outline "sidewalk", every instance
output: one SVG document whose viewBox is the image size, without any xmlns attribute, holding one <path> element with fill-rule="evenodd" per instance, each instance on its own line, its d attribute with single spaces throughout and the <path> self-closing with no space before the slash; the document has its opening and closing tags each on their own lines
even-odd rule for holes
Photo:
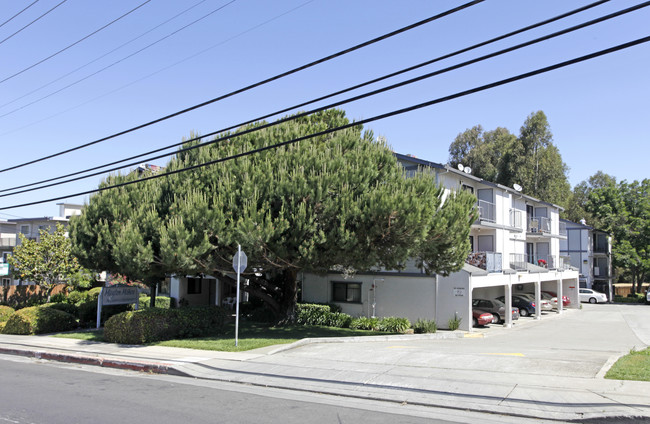
<svg viewBox="0 0 650 424">
<path fill-rule="evenodd" d="M 477 356 L 457 354 L 450 358 L 444 353 L 437 353 L 439 348 L 449 348 L 461 343 L 482 349 L 481 333 L 441 332 L 429 335 L 382 336 L 370 342 L 367 338 L 328 340 L 304 340 L 291 345 L 274 346 L 241 353 L 220 352 L 151 346 L 127 346 L 41 336 L 20 336 L 0 335 L 0 354 L 11 354 L 44 359 L 182 376 L 251 385 L 390 402 L 500 414 L 516 417 L 563 421 L 602 417 L 634 416 L 650 418 L 650 383 L 629 381 L 606 380 L 600 377 L 561 376 L 540 374 L 532 376 L 512 367 L 516 357 L 505 356 L 490 358 L 489 369 L 479 372 L 471 367 Z M 500 343 L 504 334 L 498 330 L 485 338 Z M 467 367 L 449 367 L 445 361 L 468 363 Z M 536 328 L 538 321 L 529 327 Z"/>
</svg>

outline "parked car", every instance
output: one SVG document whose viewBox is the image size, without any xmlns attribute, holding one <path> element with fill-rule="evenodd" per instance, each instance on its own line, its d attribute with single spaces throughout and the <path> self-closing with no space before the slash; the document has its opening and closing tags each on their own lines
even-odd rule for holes
<svg viewBox="0 0 650 424">
<path fill-rule="evenodd" d="M 529 299 L 515 295 L 512 295 L 512 305 L 519 309 L 520 316 L 525 317 L 529 316 L 535 313 L 535 303 Z M 495 299 L 503 303 L 505 302 L 505 296 L 500 296 Z"/>
<path fill-rule="evenodd" d="M 473 326 L 484 326 L 493 322 L 494 317 L 491 313 L 487 312 L 477 309 L 472 309 L 473 317 Z"/>
<path fill-rule="evenodd" d="M 546 293 L 550 295 L 551 296 L 556 300 L 550 302 L 554 305 L 556 309 L 557 307 L 557 295 L 555 292 L 545 291 L 541 293 Z M 568 297 L 563 295 L 562 298 L 563 307 L 568 307 L 571 303 L 570 298 Z"/>
<path fill-rule="evenodd" d="M 550 311 L 554 308 L 553 307 L 550 301 L 544 298 L 544 296 L 542 293 L 540 300 L 541 311 Z M 515 295 L 525 297 L 529 299 L 533 302 L 535 302 L 535 295 L 530 293 L 518 293 Z"/>
<path fill-rule="evenodd" d="M 490 300 L 486 299 L 473 299 L 472 304 L 473 308 L 479 309 L 487 312 L 491 312 L 494 317 L 494 323 L 503 323 L 505 320 L 505 304 L 495 299 Z M 512 307 L 512 319 L 515 320 L 519 318 L 519 309 L 516 307 Z"/>
<path fill-rule="evenodd" d="M 588 302 L 593 304 L 603 302 L 607 302 L 607 295 L 603 293 L 598 292 L 591 289 L 583 288 L 579 288 L 579 294 L 580 302 Z"/>
</svg>

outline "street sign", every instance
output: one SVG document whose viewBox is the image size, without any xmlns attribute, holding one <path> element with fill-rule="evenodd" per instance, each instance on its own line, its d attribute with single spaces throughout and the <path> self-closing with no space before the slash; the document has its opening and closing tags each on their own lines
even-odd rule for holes
<svg viewBox="0 0 650 424">
<path fill-rule="evenodd" d="M 246 269 L 247 265 L 247 257 L 245 253 L 240 250 L 234 255 L 233 260 L 233 267 L 234 271 L 238 273 L 238 274 L 243 272 Z"/>
<path fill-rule="evenodd" d="M 0 276 L 4 276 L 9 275 L 9 264 L 1 263 L 0 264 Z"/>
</svg>

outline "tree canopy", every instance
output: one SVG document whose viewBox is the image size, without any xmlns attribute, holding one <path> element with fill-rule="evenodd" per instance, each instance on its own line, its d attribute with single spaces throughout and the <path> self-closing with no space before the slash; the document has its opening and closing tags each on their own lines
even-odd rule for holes
<svg viewBox="0 0 650 424">
<path fill-rule="evenodd" d="M 469 249 L 469 231 L 473 216 L 474 196 L 465 192 L 453 193 L 445 197 L 443 189 L 435 183 L 434 176 L 422 170 L 408 179 L 389 148 L 359 126 L 345 130 L 155 180 L 142 186 L 134 185 L 92 196 L 81 218 L 74 220 L 72 234 L 80 249 L 89 249 L 89 255 L 84 258 L 108 269 L 129 265 L 132 272 L 118 271 L 145 281 L 144 275 L 159 278 L 165 273 L 188 275 L 209 274 L 232 284 L 232 259 L 239 243 L 248 256 L 246 291 L 263 300 L 279 319 L 291 319 L 297 298 L 299 272 L 323 273 L 334 270 L 357 272 L 379 267 L 398 270 L 408 258 L 416 258 L 428 272 L 451 273 L 461 268 Z M 242 133 L 261 124 L 254 124 L 220 136 L 226 140 L 192 150 L 179 152 L 167 165 L 165 172 L 232 156 L 349 123 L 342 110 L 329 110 L 253 132 Z M 96 253 L 92 251 L 92 244 L 100 240 Z"/>
<path fill-rule="evenodd" d="M 449 148 L 449 164 L 455 166 L 462 164 L 472 167 L 472 174 L 483 179 L 511 187 L 515 184 L 522 186 L 524 193 L 542 200 L 562 205 L 566 204 L 571 194 L 571 188 L 567 177 L 568 167 L 562 160 L 559 151 L 552 141 L 552 135 L 546 115 L 541 110 L 529 115 L 520 129 L 519 138 L 512 134 L 506 129 L 500 127 L 491 131 L 485 131 L 478 125 L 459 134 Z"/>
<path fill-rule="evenodd" d="M 40 229 L 39 234 L 39 240 L 31 240 L 19 233 L 20 244 L 14 248 L 13 254 L 7 258 L 12 267 L 14 277 L 24 281 L 33 282 L 42 287 L 46 290 L 48 303 L 56 283 L 64 283 L 75 282 L 81 269 L 77 259 L 72 253 L 72 248 L 70 240 L 66 235 L 66 231 L 62 224 L 57 224 L 55 230 L 51 233 L 46 229 Z"/>
</svg>

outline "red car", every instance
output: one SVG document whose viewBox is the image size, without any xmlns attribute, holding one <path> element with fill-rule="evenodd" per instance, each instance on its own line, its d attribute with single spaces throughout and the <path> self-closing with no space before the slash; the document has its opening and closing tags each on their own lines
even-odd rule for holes
<svg viewBox="0 0 650 424">
<path fill-rule="evenodd" d="M 480 310 L 474 309 L 472 310 L 473 316 L 473 326 L 484 326 L 493 322 L 494 318 L 494 316 L 490 313 Z"/>
<path fill-rule="evenodd" d="M 552 303 L 556 309 L 557 307 L 557 294 L 554 292 L 547 291 L 543 291 L 543 293 L 549 294 L 552 298 L 556 298 L 555 299 Z M 570 298 L 566 296 L 562 296 L 562 301 L 563 307 L 566 307 L 571 304 Z"/>
</svg>

